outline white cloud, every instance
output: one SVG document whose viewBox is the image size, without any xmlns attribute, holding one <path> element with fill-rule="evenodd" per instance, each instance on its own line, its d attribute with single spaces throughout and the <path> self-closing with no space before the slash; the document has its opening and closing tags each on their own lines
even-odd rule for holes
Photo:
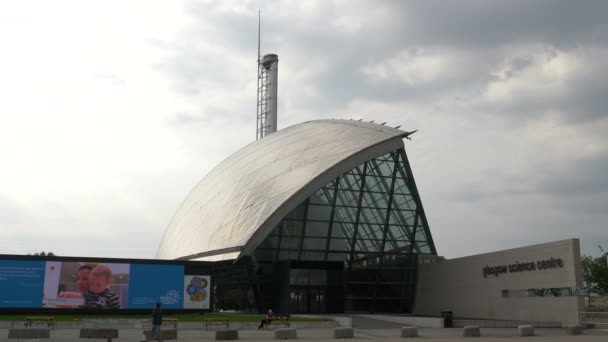
<svg viewBox="0 0 608 342">
<path fill-rule="evenodd" d="M 255 138 L 255 62 L 258 8 L 262 8 L 263 50 L 279 53 L 279 128 L 302 121 L 330 117 L 371 119 L 408 130 L 419 130 L 406 145 L 439 253 L 451 257 L 483 251 L 470 240 L 482 241 L 486 251 L 561 238 L 569 234 L 568 226 L 582 221 L 583 250 L 602 230 L 601 191 L 580 194 L 571 202 L 581 208 L 594 208 L 594 214 L 565 213 L 560 190 L 542 189 L 555 185 L 555 180 L 577 172 L 579 163 L 602 161 L 608 153 L 605 89 L 608 51 L 592 39 L 577 43 L 585 33 L 568 35 L 569 41 L 559 46 L 542 34 L 530 36 L 525 28 L 545 29 L 539 16 L 503 35 L 490 21 L 474 19 L 474 28 L 462 25 L 462 17 L 450 22 L 450 7 L 444 7 L 439 25 L 420 15 L 436 9 L 388 3 L 339 1 L 223 2 L 150 2 L 146 1 L 62 2 L 20 2 L 0 3 L 0 40 L 3 50 L 0 71 L 0 149 L 2 160 L 0 195 L 0 221 L 1 248 L 6 252 L 23 253 L 51 250 L 61 255 L 153 257 L 159 240 L 178 205 L 197 181 L 220 161 Z M 457 8 L 467 14 L 472 5 Z"/>
<path fill-rule="evenodd" d="M 415 85 L 433 82 L 441 78 L 450 68 L 449 58 L 445 54 L 438 52 L 427 52 L 423 50 L 409 50 L 399 52 L 396 56 L 392 57 L 387 60 L 373 63 L 362 70 L 371 79 L 379 81 L 396 80 L 403 82 L 409 85 Z"/>
</svg>

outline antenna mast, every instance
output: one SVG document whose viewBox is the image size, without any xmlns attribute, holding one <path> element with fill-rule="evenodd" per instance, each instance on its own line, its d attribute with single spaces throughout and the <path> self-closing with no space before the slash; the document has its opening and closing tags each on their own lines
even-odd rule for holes
<svg viewBox="0 0 608 342">
<path fill-rule="evenodd" d="M 277 121 L 278 65 L 278 55 L 274 54 L 267 54 L 262 58 L 260 52 L 261 11 L 259 11 L 258 34 L 258 57 L 257 61 L 258 65 L 257 82 L 257 106 L 256 110 L 257 118 L 256 141 L 271 133 L 276 132 L 277 128 Z"/>
<path fill-rule="evenodd" d="M 258 16 L 258 45 L 257 68 L 257 91 L 256 114 L 256 140 L 259 140 L 262 136 L 261 121 L 262 121 L 260 112 L 261 108 L 260 97 L 261 99 L 261 84 L 262 78 L 260 55 L 260 42 L 261 20 L 261 11 L 259 11 Z"/>
</svg>

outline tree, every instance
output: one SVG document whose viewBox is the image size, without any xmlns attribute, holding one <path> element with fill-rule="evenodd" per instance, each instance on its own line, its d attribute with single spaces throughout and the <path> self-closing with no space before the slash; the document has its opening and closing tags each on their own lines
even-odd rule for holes
<svg viewBox="0 0 608 342">
<path fill-rule="evenodd" d="M 608 294 L 608 263 L 606 259 L 608 256 L 602 256 L 595 258 L 588 256 L 583 256 L 582 262 L 584 271 L 584 280 L 586 284 L 590 291 L 595 292 L 601 294 Z"/>
<path fill-rule="evenodd" d="M 38 253 L 38 252 L 32 254 L 30 253 L 26 255 L 41 256 L 57 256 L 52 252 L 45 253 L 43 250 L 42 252 Z"/>
</svg>

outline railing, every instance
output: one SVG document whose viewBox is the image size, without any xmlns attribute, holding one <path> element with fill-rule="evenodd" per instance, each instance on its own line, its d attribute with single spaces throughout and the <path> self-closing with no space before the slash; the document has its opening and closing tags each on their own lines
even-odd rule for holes
<svg viewBox="0 0 608 342">
<path fill-rule="evenodd" d="M 580 323 L 590 324 L 597 323 L 608 323 L 608 312 L 593 312 L 587 311 L 585 312 L 580 312 L 579 315 Z"/>
</svg>

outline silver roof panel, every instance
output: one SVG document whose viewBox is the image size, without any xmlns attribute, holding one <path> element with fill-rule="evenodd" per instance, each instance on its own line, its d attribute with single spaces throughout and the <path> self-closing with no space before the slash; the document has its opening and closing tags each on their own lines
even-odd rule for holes
<svg viewBox="0 0 608 342">
<path fill-rule="evenodd" d="M 372 123 L 347 120 L 316 120 L 302 123 L 280 130 L 250 144 L 228 157 L 212 170 L 198 183 L 181 204 L 165 232 L 156 256 L 163 259 L 229 260 L 250 252 L 262 242 L 282 218 L 313 193 L 339 175 L 370 159 L 403 147 L 402 138 L 411 133 Z"/>
</svg>

